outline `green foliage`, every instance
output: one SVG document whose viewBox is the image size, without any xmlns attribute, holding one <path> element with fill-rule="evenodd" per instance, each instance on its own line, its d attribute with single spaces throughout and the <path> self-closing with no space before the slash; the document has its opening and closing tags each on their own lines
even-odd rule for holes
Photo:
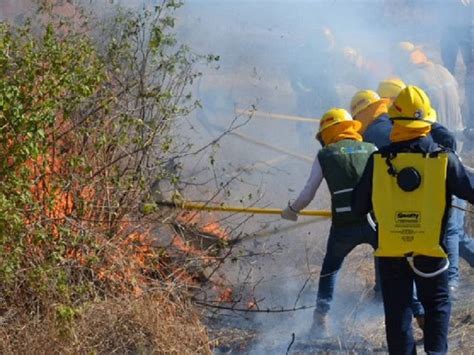
<svg viewBox="0 0 474 355">
<path fill-rule="evenodd" d="M 165 180 L 175 184 L 179 182 L 179 168 L 169 163 L 184 150 L 171 134 L 172 125 L 196 107 L 187 88 L 198 75 L 192 67 L 197 60 L 210 60 L 192 55 L 187 47 L 178 45 L 173 32 L 174 22 L 173 11 L 182 4 L 178 1 L 168 0 L 151 11 L 137 12 L 121 9 L 108 18 L 86 18 L 78 25 L 78 19 L 61 18 L 48 3 L 39 15 L 18 27 L 0 22 L 0 293 L 6 296 L 7 303 L 23 302 L 33 308 L 40 308 L 49 302 L 62 305 L 56 309 L 58 319 L 69 320 L 74 314 L 75 305 L 108 290 L 140 287 L 142 269 L 147 267 L 134 259 L 136 241 L 129 238 L 128 220 L 136 218 L 136 228 L 141 224 L 140 216 L 153 214 L 158 210 L 153 203 L 141 203 L 149 200 L 151 186 Z M 148 261 L 146 256 L 135 259 Z"/>
<path fill-rule="evenodd" d="M 51 236 L 42 224 L 38 221 L 51 203 L 47 196 L 40 202 L 34 195 L 33 188 L 35 183 L 32 179 L 39 179 L 46 174 L 47 163 L 45 158 L 54 142 L 52 138 L 56 131 L 58 121 L 66 121 L 70 113 L 78 110 L 82 103 L 94 93 L 105 76 L 103 65 L 96 55 L 95 48 L 87 36 L 76 34 L 62 36 L 56 32 L 52 24 L 47 25 L 35 34 L 29 21 L 23 26 L 18 28 L 12 27 L 4 23 L 0 24 L 0 162 L 0 280 L 7 283 L 14 280 L 19 269 L 24 267 L 25 247 L 27 236 L 32 244 L 42 244 L 50 241 Z M 34 279 L 38 269 L 30 275 Z"/>
</svg>

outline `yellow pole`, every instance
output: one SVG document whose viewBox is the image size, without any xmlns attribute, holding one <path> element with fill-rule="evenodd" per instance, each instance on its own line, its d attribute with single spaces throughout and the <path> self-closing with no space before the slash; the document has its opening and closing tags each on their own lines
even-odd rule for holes
<svg viewBox="0 0 474 355">
<path fill-rule="evenodd" d="M 265 117 L 278 120 L 286 120 L 304 122 L 315 123 L 319 122 L 319 119 L 311 118 L 304 117 L 291 115 L 271 113 L 258 110 L 250 110 L 236 109 L 236 113 L 239 114 L 243 114 L 245 115 Z"/>
<path fill-rule="evenodd" d="M 267 208 L 243 207 L 224 205 L 211 205 L 206 203 L 188 202 L 183 202 L 175 203 L 168 201 L 157 202 L 159 206 L 160 205 L 190 210 L 212 211 L 227 212 L 244 213 L 257 214 L 267 214 L 280 215 L 283 209 Z M 331 211 L 325 210 L 304 210 L 299 212 L 299 215 L 304 216 L 308 216 L 331 217 Z"/>
</svg>

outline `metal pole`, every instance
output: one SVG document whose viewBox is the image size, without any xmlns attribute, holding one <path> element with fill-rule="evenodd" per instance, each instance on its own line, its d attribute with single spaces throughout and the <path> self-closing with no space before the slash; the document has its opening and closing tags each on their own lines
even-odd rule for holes
<svg viewBox="0 0 474 355">
<path fill-rule="evenodd" d="M 182 202 L 176 203 L 169 201 L 161 201 L 157 203 L 158 205 L 189 210 L 211 211 L 243 213 L 258 214 L 276 215 L 280 215 L 283 209 L 267 208 L 243 207 L 224 205 L 211 205 L 206 203 L 190 202 Z M 304 216 L 308 216 L 331 217 L 331 211 L 325 210 L 304 210 L 299 212 L 299 215 Z"/>
</svg>

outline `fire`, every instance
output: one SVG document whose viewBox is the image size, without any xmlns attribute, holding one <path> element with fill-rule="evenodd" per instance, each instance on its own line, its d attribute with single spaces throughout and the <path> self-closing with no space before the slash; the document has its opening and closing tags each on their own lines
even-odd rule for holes
<svg viewBox="0 0 474 355">
<path fill-rule="evenodd" d="M 247 302 L 247 309 L 251 310 L 254 309 L 258 309 L 258 305 L 256 300 L 254 299 Z"/>
<path fill-rule="evenodd" d="M 172 241 L 172 245 L 179 250 L 187 254 L 201 257 L 204 260 L 213 260 L 213 257 L 208 253 L 219 240 L 225 241 L 229 241 L 229 236 L 225 229 L 216 221 L 210 220 L 214 218 L 211 215 L 202 213 L 184 211 L 177 216 L 176 221 L 179 225 L 186 229 L 186 233 L 180 235 L 180 233 L 175 234 Z M 184 234 L 191 234 L 190 235 L 190 239 L 185 241 Z"/>
<path fill-rule="evenodd" d="M 176 218 L 176 234 L 173 236 L 171 244 L 178 252 L 182 253 L 191 258 L 198 259 L 202 266 L 206 267 L 210 266 L 218 260 L 219 245 L 222 245 L 222 241 L 229 241 L 229 234 L 214 218 L 211 214 L 205 213 L 182 211 Z M 234 295 L 232 288 L 224 286 L 224 282 L 222 282 L 214 276 L 212 281 L 214 293 L 216 291 L 218 302 L 232 302 Z M 189 278 L 194 283 L 204 276 L 190 270 L 190 274 L 185 274 L 184 278 L 189 285 Z"/>
<path fill-rule="evenodd" d="M 225 241 L 229 240 L 229 233 L 215 220 L 214 216 L 210 213 L 191 212 L 187 211 L 183 211 L 176 217 L 176 221 L 181 224 L 189 226 L 197 227 L 198 230 L 205 233 L 210 234 L 220 239 Z"/>
<path fill-rule="evenodd" d="M 214 278 L 213 282 L 212 291 L 216 294 L 215 299 L 220 303 L 235 303 L 235 297 L 234 290 L 233 288 L 228 286 L 229 284 L 226 280 L 222 275 L 219 275 Z"/>
<path fill-rule="evenodd" d="M 228 234 L 225 229 L 224 229 L 216 222 L 212 222 L 205 225 L 201 228 L 203 232 L 205 232 L 216 236 L 223 240 L 229 240 L 229 238 Z"/>
<path fill-rule="evenodd" d="M 183 238 L 183 237 L 178 234 L 177 234 L 173 237 L 172 241 L 172 245 L 179 250 L 187 254 L 198 256 L 202 256 L 204 255 L 204 251 L 198 249 L 191 246 L 189 242 L 186 242 Z"/>
<path fill-rule="evenodd" d="M 25 223 L 33 229 L 38 221 L 49 229 L 50 235 L 57 240 L 63 240 L 65 246 L 62 257 L 72 265 L 86 268 L 92 272 L 94 279 L 119 292 L 127 289 L 139 296 L 157 279 L 165 283 L 179 281 L 187 285 L 195 284 L 202 276 L 194 271 L 190 271 L 186 262 L 182 262 L 182 253 L 188 258 L 198 258 L 201 265 L 209 265 L 217 259 L 212 254 L 219 242 L 230 240 L 227 231 L 210 214 L 182 212 L 176 220 L 186 228 L 182 234 L 178 233 L 173 237 L 172 246 L 181 253 L 176 259 L 165 249 L 163 253 L 153 247 L 151 242 L 156 238 L 152 233 L 152 222 L 147 225 L 141 224 L 140 229 L 131 221 L 135 216 L 125 215 L 114 221 L 115 233 L 110 236 L 101 233 L 109 228 L 106 211 L 96 206 L 106 205 L 100 201 L 104 198 L 94 182 L 73 181 L 66 188 L 63 184 L 65 177 L 75 174 L 80 175 L 84 172 L 69 164 L 70 157 L 76 155 L 75 146 L 69 143 L 75 140 L 66 134 L 63 139 L 54 140 L 54 132 L 49 132 L 52 140 L 51 147 L 41 155 L 26 162 L 26 166 L 31 175 L 31 185 L 30 190 L 39 209 L 29 215 Z M 45 259 L 46 255 L 32 236 L 28 242 L 30 255 Z M 71 244 L 68 233 L 81 233 L 94 241 L 82 244 Z M 233 289 L 226 287 L 219 291 L 219 299 L 223 302 L 230 302 L 233 297 Z M 55 131 L 68 132 L 70 127 L 58 118 L 58 126 Z"/>
<path fill-rule="evenodd" d="M 226 303 L 232 303 L 234 298 L 234 293 L 232 288 L 228 287 L 226 287 L 219 292 L 218 297 L 219 302 Z"/>
</svg>

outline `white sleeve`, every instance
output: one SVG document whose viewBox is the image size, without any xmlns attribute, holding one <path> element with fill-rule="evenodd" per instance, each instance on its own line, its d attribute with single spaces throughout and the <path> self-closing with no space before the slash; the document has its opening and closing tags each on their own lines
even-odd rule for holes
<svg viewBox="0 0 474 355">
<path fill-rule="evenodd" d="M 312 166 L 311 174 L 305 185 L 303 189 L 296 200 L 291 204 L 291 208 L 298 212 L 308 206 L 313 199 L 322 181 L 323 177 L 322 170 L 318 157 L 316 156 Z"/>
</svg>

